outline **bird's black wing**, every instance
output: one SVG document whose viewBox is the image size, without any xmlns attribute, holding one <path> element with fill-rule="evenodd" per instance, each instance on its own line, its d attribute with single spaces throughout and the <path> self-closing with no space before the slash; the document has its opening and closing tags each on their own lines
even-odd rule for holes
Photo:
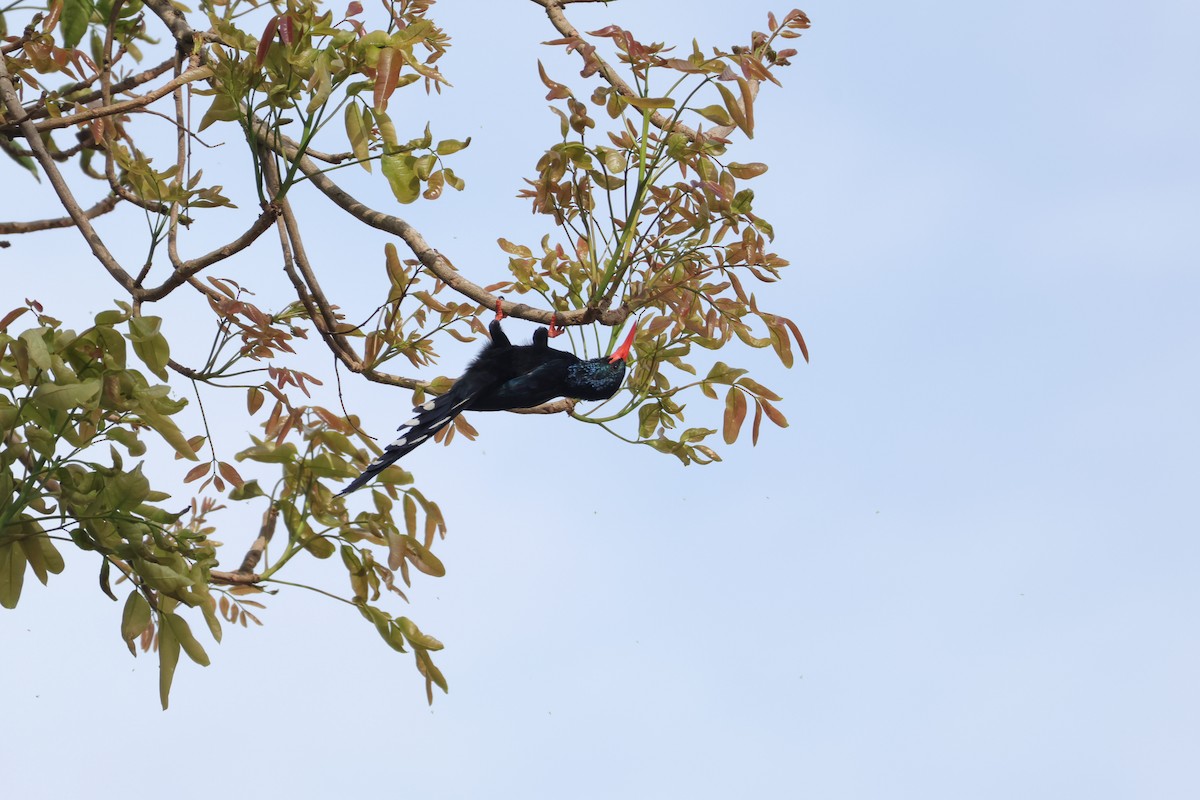
<svg viewBox="0 0 1200 800">
<path fill-rule="evenodd" d="M 493 411 L 533 407 L 563 394 L 568 369 L 572 361 L 559 358 L 552 358 L 477 395 L 466 409 L 480 411 Z"/>
</svg>

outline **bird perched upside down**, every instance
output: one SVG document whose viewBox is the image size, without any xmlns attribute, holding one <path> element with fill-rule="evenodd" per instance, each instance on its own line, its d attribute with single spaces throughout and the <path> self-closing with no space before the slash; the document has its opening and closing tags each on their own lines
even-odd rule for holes
<svg viewBox="0 0 1200 800">
<path fill-rule="evenodd" d="M 464 411 L 493 411 L 534 407 L 559 396 L 594 402 L 611 398 L 621 386 L 636 329 L 635 324 L 622 344 L 606 357 L 583 360 L 570 353 L 549 347 L 548 338 L 562 331 L 555 325 L 535 329 L 532 345 L 512 345 L 501 327 L 499 314 L 489 326 L 491 341 L 470 364 L 448 392 L 415 408 L 415 417 L 399 427 L 400 436 L 358 477 L 338 494 L 344 495 L 361 487 L 387 467 L 434 435 Z"/>
</svg>

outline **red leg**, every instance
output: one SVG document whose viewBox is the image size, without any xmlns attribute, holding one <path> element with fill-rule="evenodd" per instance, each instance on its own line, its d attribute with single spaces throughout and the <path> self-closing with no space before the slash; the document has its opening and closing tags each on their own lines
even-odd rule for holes
<svg viewBox="0 0 1200 800">
<path fill-rule="evenodd" d="M 496 313 L 495 320 L 498 321 L 502 320 L 506 316 L 502 310 L 502 305 L 504 298 L 503 296 L 498 296 L 496 303 Z"/>
<path fill-rule="evenodd" d="M 557 321 L 557 314 L 553 312 L 551 323 L 548 330 L 548 337 L 551 338 L 557 337 L 565 332 L 564 328 L 558 326 Z"/>
</svg>

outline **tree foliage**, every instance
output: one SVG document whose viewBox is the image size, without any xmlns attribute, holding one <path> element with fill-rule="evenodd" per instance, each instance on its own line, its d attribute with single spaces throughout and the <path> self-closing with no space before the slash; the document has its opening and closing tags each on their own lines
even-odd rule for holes
<svg viewBox="0 0 1200 800">
<path fill-rule="evenodd" d="M 312 404 L 309 388 L 322 382 L 294 357 L 297 340 L 313 335 L 348 373 L 412 392 L 414 404 L 449 387 L 449 378 L 421 379 L 447 340 L 471 342 L 484 330 L 477 316 L 497 307 L 527 321 L 566 325 L 581 356 L 608 351 L 623 324 L 636 324 L 635 363 L 625 388 L 610 402 L 586 409 L 564 399 L 536 410 L 565 413 L 690 464 L 720 460 L 708 442 L 718 428 L 684 426 L 685 400 L 696 395 L 715 400 L 723 442 L 734 443 L 752 409 L 751 437 L 757 442 L 763 419 L 786 427 L 778 395 L 726 361 L 695 360 L 693 350 L 723 351 L 733 345 L 772 349 L 787 367 L 805 343 L 792 320 L 760 308 L 753 284 L 776 282 L 787 262 L 770 250 L 775 231 L 755 210 L 750 182 L 767 171 L 766 164 L 731 160 L 733 146 L 754 135 L 756 96 L 796 51 L 779 48 L 809 25 L 803 12 L 791 11 L 732 47 L 647 45 L 616 25 L 580 34 L 565 15 L 571 0 L 536 0 L 557 37 L 546 44 L 574 53 L 582 67 L 575 86 L 537 66 L 558 124 L 519 193 L 547 223 L 538 243 L 498 242 L 508 267 L 485 284 L 464 275 L 400 216 L 364 205 L 337 182 L 339 168 L 377 170 L 398 204 L 436 201 L 448 189 L 465 189 L 453 161 L 472 140 L 434 137 L 431 125 L 392 119 L 406 91 L 440 92 L 449 85 L 438 64 L 451 42 L 433 18 L 433 0 L 383 0 L 369 10 L 355 0 L 343 11 L 314 1 L 202 0 L 194 11 L 166 0 L 50 0 L 0 11 L 0 148 L 11 160 L 4 192 L 16 192 L 21 169 L 57 194 L 66 216 L 56 219 L 0 222 L 0 236 L 74 226 L 123 295 L 113 307 L 68 327 L 33 299 L 0 317 L 0 604 L 15 607 L 29 572 L 42 582 L 63 569 L 62 545 L 96 554 L 101 591 L 124 604 L 119 633 L 131 649 L 158 652 L 164 708 L 180 652 L 200 665 L 209 661 L 188 619 L 220 641 L 223 622 L 247 625 L 295 556 L 341 560 L 351 603 L 394 650 L 413 653 L 428 694 L 447 683 L 430 656 L 443 646 L 384 599 L 404 595 L 412 570 L 439 577 L 445 569 L 432 550 L 446 529 L 443 513 L 398 465 L 388 468 L 366 493 L 337 498 L 338 483 L 355 476 L 380 450 L 351 413 Z M 370 226 L 389 235 L 377 273 L 385 300 L 364 324 L 345 319 L 305 252 L 304 237 L 323 233 L 294 212 L 290 199 L 299 191 L 322 193 L 347 227 Z M 176 418 L 201 392 L 240 393 L 259 429 L 233 458 L 221 457 L 205 429 L 184 432 Z M 262 237 L 272 237 L 295 300 L 273 310 L 255 306 L 253 288 L 211 272 Z M 172 357 L 167 322 L 149 311 L 167 296 L 184 296 L 209 312 L 211 344 L 206 360 L 185 365 Z M 249 214 L 235 206 L 194 144 L 200 133 L 243 148 L 257 194 Z M 237 568 L 222 570 L 212 517 L 229 502 L 260 505 L 263 523 Z M 105 244 L 104 215 L 129 205 L 145 211 L 148 257 L 139 265 L 123 264 Z M 144 462 L 164 447 L 195 464 L 185 476 L 196 496 L 185 505 L 162 489 Z M 189 259 L 179 255 L 192 224 L 208 214 L 240 232 L 212 251 Z M 177 136 L 166 144 L 144 124 L 151 114 L 173 120 Z M 462 417 L 440 437 L 475 434 Z M 205 109 L 192 131 L 185 110 L 193 101 Z M 84 177 L 65 179 L 62 164 L 76 162 Z M 102 198 L 87 209 L 76 198 L 98 190 Z"/>
</svg>

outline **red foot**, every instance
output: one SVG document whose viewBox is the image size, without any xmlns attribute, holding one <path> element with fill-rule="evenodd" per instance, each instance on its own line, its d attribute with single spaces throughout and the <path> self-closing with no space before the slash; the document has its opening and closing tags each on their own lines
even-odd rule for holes
<svg viewBox="0 0 1200 800">
<path fill-rule="evenodd" d="M 498 296 L 496 303 L 496 313 L 495 320 L 498 321 L 502 320 L 506 316 L 502 310 L 503 296 Z"/>
<path fill-rule="evenodd" d="M 557 314 L 553 312 L 551 322 L 548 331 L 548 337 L 553 338 L 565 333 L 565 329 L 557 325 Z"/>
</svg>

